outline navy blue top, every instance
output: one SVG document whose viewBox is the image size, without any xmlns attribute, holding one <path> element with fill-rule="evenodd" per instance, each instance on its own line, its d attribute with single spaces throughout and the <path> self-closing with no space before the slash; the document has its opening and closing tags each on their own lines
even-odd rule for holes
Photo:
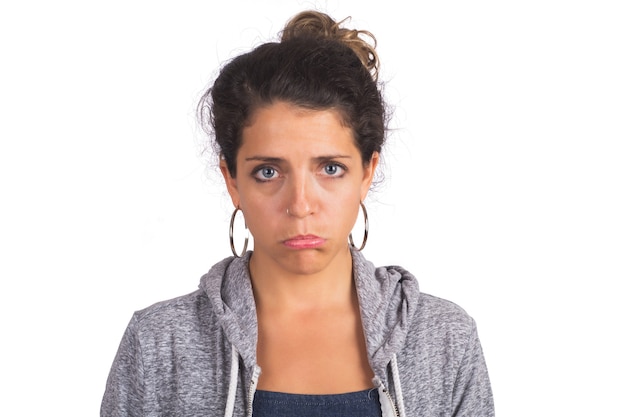
<svg viewBox="0 0 626 417">
<path fill-rule="evenodd" d="M 369 389 L 362 391 L 342 394 L 322 395 L 292 394 L 257 390 L 254 397 L 253 406 L 253 417 L 291 417 L 295 416 L 304 417 L 382 417 L 382 413 L 377 389 Z"/>
</svg>

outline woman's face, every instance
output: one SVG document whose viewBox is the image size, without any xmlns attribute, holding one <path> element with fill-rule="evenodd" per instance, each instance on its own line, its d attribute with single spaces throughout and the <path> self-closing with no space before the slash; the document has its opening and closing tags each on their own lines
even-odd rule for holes
<svg viewBox="0 0 626 417">
<path fill-rule="evenodd" d="M 242 143 L 237 156 L 237 176 L 232 179 L 223 161 L 221 167 L 233 204 L 243 211 L 249 229 L 254 238 L 254 262 L 267 262 L 294 274 L 313 274 L 322 271 L 340 256 L 349 256 L 347 238 L 357 218 L 360 203 L 365 198 L 371 184 L 379 155 L 374 154 L 370 163 L 364 166 L 359 150 L 354 142 L 352 130 L 342 124 L 339 114 L 333 110 L 308 110 L 281 101 L 258 109 L 242 132 Z"/>
</svg>

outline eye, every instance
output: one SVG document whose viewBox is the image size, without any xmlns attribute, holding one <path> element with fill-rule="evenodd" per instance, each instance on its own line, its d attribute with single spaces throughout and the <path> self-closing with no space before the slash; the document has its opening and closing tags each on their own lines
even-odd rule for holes
<svg viewBox="0 0 626 417">
<path fill-rule="evenodd" d="M 342 165 L 335 163 L 329 163 L 324 166 L 324 174 L 325 174 L 329 176 L 339 176 L 343 174 L 345 170 L 345 169 Z"/>
<path fill-rule="evenodd" d="M 256 179 L 260 181 L 267 181 L 272 179 L 276 177 L 277 176 L 277 172 L 274 168 L 270 167 L 262 167 L 258 169 L 257 169 L 254 174 L 255 179 Z"/>
</svg>

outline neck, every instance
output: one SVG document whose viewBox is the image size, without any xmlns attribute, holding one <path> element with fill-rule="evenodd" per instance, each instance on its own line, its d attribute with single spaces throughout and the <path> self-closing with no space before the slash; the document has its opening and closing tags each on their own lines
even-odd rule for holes
<svg viewBox="0 0 626 417">
<path fill-rule="evenodd" d="M 355 294 L 354 285 L 352 277 L 352 259 L 350 251 L 346 248 L 346 251 L 336 256 L 329 264 L 317 271 L 299 271 L 295 268 L 289 270 L 258 253 L 253 253 L 250 263 L 250 272 L 257 309 L 269 310 L 296 311 L 305 312 L 332 309 L 353 303 Z"/>
</svg>

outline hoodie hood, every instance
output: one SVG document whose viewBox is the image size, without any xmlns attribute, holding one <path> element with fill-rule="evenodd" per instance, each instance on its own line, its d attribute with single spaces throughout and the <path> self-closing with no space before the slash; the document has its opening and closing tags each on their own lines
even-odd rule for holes
<svg viewBox="0 0 626 417">
<path fill-rule="evenodd" d="M 386 377 L 386 369 L 395 353 L 399 352 L 405 341 L 407 332 L 416 313 L 419 296 L 419 289 L 417 281 L 409 272 L 399 266 L 376 267 L 359 252 L 352 250 L 353 271 L 360 307 L 368 354 L 373 372 L 378 378 Z M 256 365 L 256 347 L 258 336 L 256 311 L 248 265 L 252 252 L 247 252 L 242 258 L 229 257 L 216 264 L 201 280 L 200 287 L 208 296 L 211 306 L 228 340 L 239 353 L 246 368 L 251 369 Z"/>
<path fill-rule="evenodd" d="M 404 345 L 407 333 L 415 316 L 419 299 L 419 287 L 416 278 L 402 267 L 396 266 L 376 267 L 359 252 L 353 250 L 353 272 L 360 304 L 362 324 L 363 325 L 370 364 L 375 375 L 381 377 L 385 376 L 385 370 L 395 354 L 399 352 Z"/>
<path fill-rule="evenodd" d="M 256 347 L 258 336 L 256 309 L 248 267 L 251 251 L 240 258 L 230 257 L 224 259 L 213 266 L 201 279 L 199 286 L 207 295 L 212 309 L 228 340 L 242 357 L 245 367 L 249 369 L 256 365 Z"/>
</svg>

